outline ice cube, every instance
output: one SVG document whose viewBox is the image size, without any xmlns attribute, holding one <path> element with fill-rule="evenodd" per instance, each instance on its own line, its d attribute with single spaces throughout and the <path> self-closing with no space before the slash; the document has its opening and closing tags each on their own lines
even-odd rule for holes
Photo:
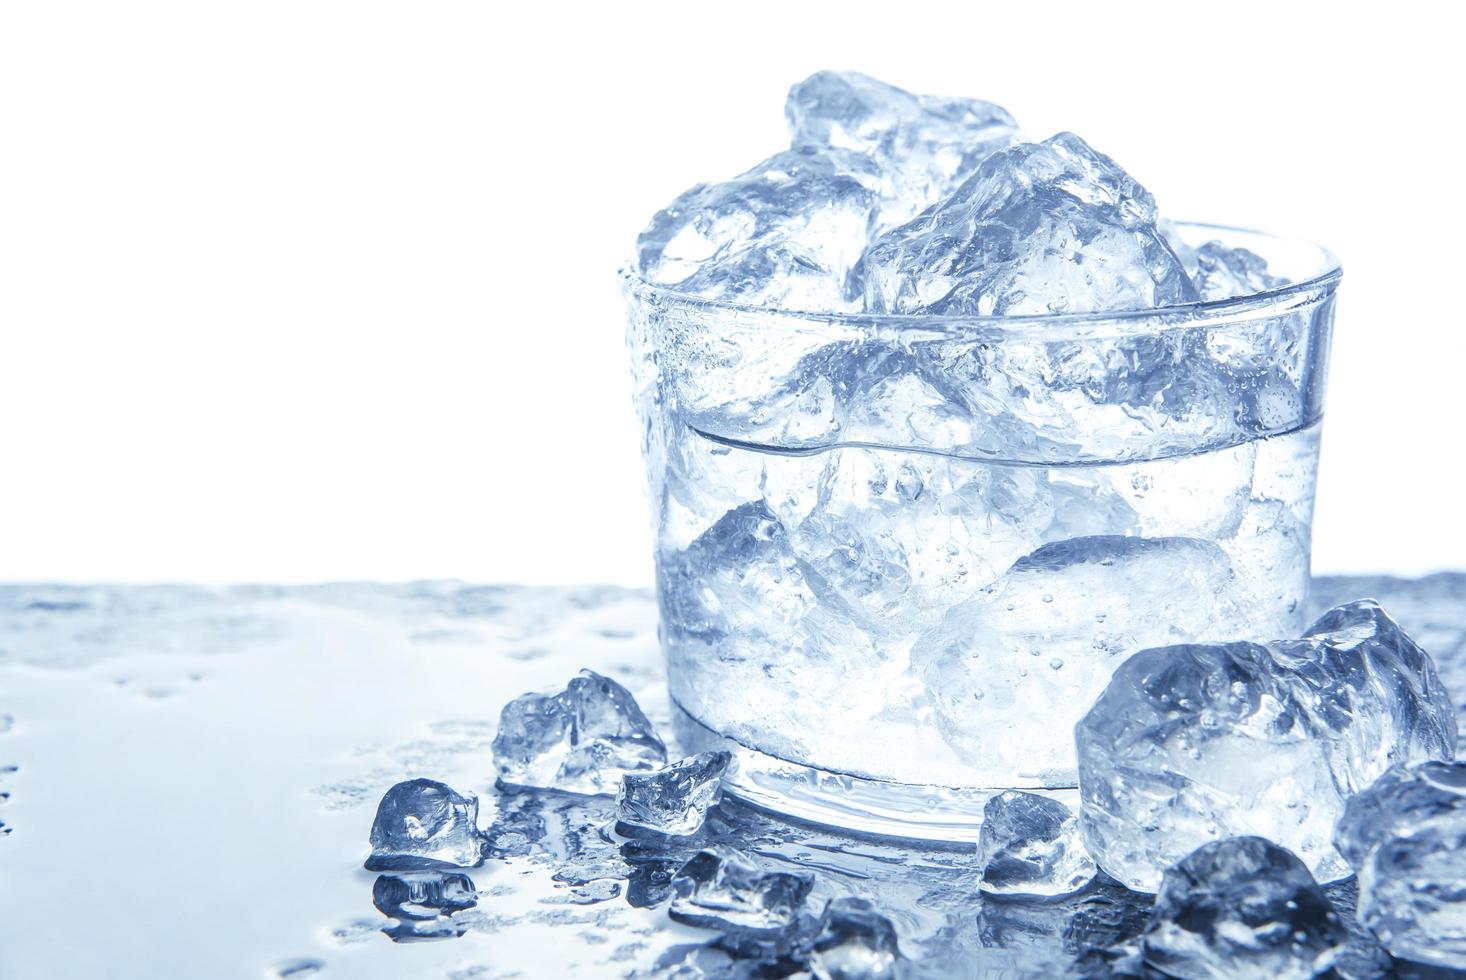
<svg viewBox="0 0 1466 980">
<path fill-rule="evenodd" d="M 1260 256 L 1244 248 L 1230 248 L 1220 241 L 1213 240 L 1198 247 L 1191 256 L 1182 255 L 1201 300 L 1210 301 L 1246 296 L 1281 287 L 1287 283 L 1286 279 L 1269 273 L 1266 261 Z"/>
<path fill-rule="evenodd" d="M 970 601 L 957 606 L 916 645 L 911 658 L 922 674 L 942 736 L 974 769 L 974 778 L 1000 785 L 1015 774 L 989 760 L 1025 760 L 1020 777 L 1034 785 L 1072 785 L 1075 763 L 1071 726 L 1080 710 L 1097 696 L 1124 655 L 1147 646 L 1200 638 L 1224 638 L 1245 620 L 1237 581 L 1228 558 L 1216 544 L 1198 539 L 1098 535 L 1048 543 L 1019 559 L 1005 574 Z"/>
<path fill-rule="evenodd" d="M 476 825 L 478 806 L 477 797 L 460 795 L 443 783 L 427 779 L 415 779 L 396 784 L 387 791 L 380 802 L 370 833 L 371 854 L 365 862 L 366 869 L 377 871 L 475 867 L 483 862 L 483 839 Z"/>
<path fill-rule="evenodd" d="M 813 884 L 811 875 L 786 872 L 765 872 L 741 851 L 724 845 L 716 845 L 697 852 L 673 877 L 674 896 L 669 911 L 672 919 L 693 925 L 737 931 L 756 936 L 775 936 L 794 923 Z"/>
<path fill-rule="evenodd" d="M 1145 961 L 1170 976 L 1192 980 L 1305 980 L 1328 971 L 1348 940 L 1347 930 L 1305 865 L 1291 852 L 1259 837 L 1231 837 L 1202 846 L 1165 872 L 1142 946 Z"/>
<path fill-rule="evenodd" d="M 947 194 L 987 156 L 1018 139 L 1017 124 L 1005 109 L 983 100 L 917 95 L 857 72 L 820 71 L 792 87 L 785 108 L 794 145 L 834 148 L 864 152 L 873 158 L 885 176 L 880 222 L 885 228 L 902 223 Z"/>
<path fill-rule="evenodd" d="M 816 980 L 893 980 L 897 975 L 902 958 L 895 929 L 889 919 L 879 913 L 869 901 L 855 897 L 843 897 L 829 901 L 822 915 L 818 931 L 809 947 L 806 964 Z"/>
<path fill-rule="evenodd" d="M 555 695 L 524 694 L 505 705 L 492 747 L 501 783 L 510 786 L 549 788 L 590 795 L 614 794 L 624 772 L 656 769 L 666 764 L 666 747 L 630 693 L 617 682 L 587 669 L 569 682 L 565 690 Z"/>
<path fill-rule="evenodd" d="M 1466 762 L 1428 762 L 1409 768 L 1395 766 L 1350 800 L 1335 833 L 1335 844 L 1359 876 L 1358 918 L 1395 957 L 1458 969 L 1466 960 Z"/>
<path fill-rule="evenodd" d="M 1258 643 L 1191 644 L 1143 650 L 1125 662 L 1076 729 L 1081 799 L 1081 828 L 1087 848 L 1101 868 L 1134 889 L 1154 890 L 1162 870 L 1205 842 L 1236 835 L 1260 835 L 1292 850 L 1321 881 L 1343 877 L 1349 870 L 1330 840 L 1347 798 L 1392 765 L 1453 757 L 1456 743 L 1455 715 L 1429 658 L 1374 601 L 1361 600 L 1327 611 L 1300 640 Z"/>
<path fill-rule="evenodd" d="M 776 154 L 728 182 L 695 185 L 657 214 L 637 239 L 638 272 L 647 281 L 708 299 L 804 311 L 838 311 L 856 308 L 845 292 L 847 275 L 866 245 L 879 203 L 882 177 L 874 161 L 860 152 L 804 146 Z"/>
<path fill-rule="evenodd" d="M 721 779 L 730 764 L 731 756 L 726 750 L 700 753 L 655 772 L 624 774 L 617 801 L 619 823 L 672 836 L 686 836 L 696 833 L 702 826 L 710 809 L 720 798 Z"/>
<path fill-rule="evenodd" d="M 1053 798 L 1016 791 L 1006 791 L 991 797 L 985 805 L 978 843 L 977 864 L 980 869 L 979 889 L 990 894 L 1058 896 L 1076 892 L 1094 878 L 1096 867 L 1079 840 L 1076 816 L 1063 803 Z"/>
<path fill-rule="evenodd" d="M 875 240 L 852 274 L 852 283 L 863 286 L 867 308 L 873 312 L 967 315 L 1016 315 L 1145 309 L 1195 301 L 1197 295 L 1180 261 L 1156 226 L 1157 214 L 1152 195 L 1111 160 L 1071 133 L 1061 133 L 1043 142 L 1018 144 L 992 153 L 950 197 Z"/>
</svg>

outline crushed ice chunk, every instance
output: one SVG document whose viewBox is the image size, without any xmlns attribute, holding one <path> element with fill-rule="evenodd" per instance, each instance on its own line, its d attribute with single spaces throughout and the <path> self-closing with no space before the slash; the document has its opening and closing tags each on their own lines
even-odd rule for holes
<svg viewBox="0 0 1466 980">
<path fill-rule="evenodd" d="M 462 796 L 443 783 L 427 779 L 415 779 L 396 784 L 387 791 L 380 802 L 370 833 L 371 854 L 365 862 L 366 869 L 377 871 L 475 867 L 483 862 L 483 839 L 476 826 L 478 807 L 477 796 Z"/>
<path fill-rule="evenodd" d="M 1080 821 L 1085 843 L 1100 867 L 1134 889 L 1154 890 L 1162 870 L 1205 842 L 1235 835 L 1260 835 L 1292 850 L 1321 881 L 1341 878 L 1350 870 L 1332 844 L 1332 832 L 1348 798 L 1392 765 L 1454 757 L 1457 733 L 1454 711 L 1430 659 L 1373 600 L 1360 600 L 1330 610 L 1298 641 L 1189 644 L 1141 651 L 1119 667 L 1107 688 L 1075 729 L 1082 805 Z"/>
<path fill-rule="evenodd" d="M 699 850 L 675 875 L 672 882 L 674 893 L 669 912 L 673 919 L 692 925 L 739 931 L 754 935 L 772 936 L 782 932 L 794 923 L 813 884 L 811 875 L 786 872 L 764 872 L 742 852 L 722 844 Z"/>
<path fill-rule="evenodd" d="M 720 798 L 721 780 L 731 761 L 731 755 L 724 750 L 700 753 L 654 772 L 624 774 L 617 798 L 617 815 L 619 823 L 672 836 L 686 836 L 696 833 L 702 826 L 710 809 Z"/>
<path fill-rule="evenodd" d="M 1291 852 L 1259 837 L 1234 837 L 1205 844 L 1165 872 L 1142 946 L 1145 961 L 1172 977 L 1242 980 L 1307 980 L 1330 969 L 1348 939 L 1347 930 L 1305 865 Z"/>
<path fill-rule="evenodd" d="M 886 228 L 904 222 L 945 195 L 992 153 L 1018 139 L 1017 123 L 1003 107 L 976 99 L 917 95 L 857 72 L 824 71 L 818 72 L 791 88 L 785 107 L 794 146 L 829 147 L 866 153 L 875 160 L 884 176 L 880 224 Z"/>
<path fill-rule="evenodd" d="M 856 897 L 841 897 L 828 902 L 821 918 L 817 933 L 810 944 L 806 962 L 814 977 L 835 980 L 893 980 L 897 975 L 902 958 L 895 929 L 889 919 L 879 913 L 869 901 Z"/>
<path fill-rule="evenodd" d="M 1006 791 L 991 797 L 985 805 L 978 845 L 979 889 L 990 894 L 1059 896 L 1077 891 L 1093 879 L 1097 868 L 1079 840 L 1076 816 L 1062 802 L 1045 796 L 1015 791 Z"/>
<path fill-rule="evenodd" d="M 1158 216 L 1152 196 L 1113 161 L 1071 133 L 1061 133 L 1043 142 L 1018 144 L 991 154 L 953 195 L 875 241 L 852 274 L 852 282 L 863 285 L 867 308 L 873 312 L 963 315 L 1016 315 L 1134 310 L 1191 302 L 1198 298 L 1182 264 L 1156 225 Z"/>
<path fill-rule="evenodd" d="M 1196 639 L 1223 639 L 1246 618 L 1239 597 L 1243 592 L 1225 553 L 1211 541 L 1189 538 L 1096 535 L 1051 542 L 1018 559 L 1002 577 L 947 613 L 943 622 L 920 640 L 911 657 L 923 676 L 942 737 L 975 769 L 975 777 L 1004 785 L 1006 760 L 1024 759 L 1022 776 L 1044 785 L 1063 785 L 1074 780 L 1075 760 L 1072 727 L 1080 710 L 1098 696 L 1123 656 L 1143 647 Z M 1197 595 L 1215 597 L 1206 602 L 1195 602 Z"/>
<path fill-rule="evenodd" d="M 630 693 L 613 680 L 587 669 L 571 680 L 564 691 L 553 695 L 525 694 L 505 705 L 492 747 L 501 783 L 505 785 L 556 789 L 590 795 L 614 793 L 623 773 L 658 768 L 667 763 L 666 747 Z"/>
<path fill-rule="evenodd" d="M 1266 261 L 1260 256 L 1245 248 L 1231 248 L 1219 241 L 1209 241 L 1194 250 L 1194 258 L 1186 263 L 1201 300 L 1212 301 L 1246 296 L 1281 287 L 1287 283 L 1286 279 L 1269 273 Z"/>
<path fill-rule="evenodd" d="M 1455 968 L 1466 962 L 1466 762 L 1428 762 L 1409 768 L 1395 766 L 1350 800 L 1335 832 L 1335 845 L 1359 875 L 1358 918 L 1395 957 Z"/>
<path fill-rule="evenodd" d="M 656 215 L 637 239 L 638 272 L 647 281 L 708 299 L 805 311 L 838 311 L 856 308 L 847 298 L 845 278 L 865 247 L 879 203 L 880 171 L 868 155 L 844 150 L 804 147 L 780 152 L 730 181 L 693 186 Z"/>
</svg>

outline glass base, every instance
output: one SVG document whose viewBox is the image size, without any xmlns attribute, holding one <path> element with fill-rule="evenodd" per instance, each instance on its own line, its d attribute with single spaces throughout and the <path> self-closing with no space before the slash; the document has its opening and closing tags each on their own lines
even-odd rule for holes
<svg viewBox="0 0 1466 980">
<path fill-rule="evenodd" d="M 762 810 L 808 822 L 857 833 L 930 841 L 976 843 L 981 825 L 984 806 L 989 798 L 1012 787 L 974 788 L 929 786 L 871 779 L 815 768 L 777 758 L 727 738 L 708 728 L 672 701 L 673 724 L 680 743 L 689 753 L 724 749 L 733 755 L 733 765 L 723 783 L 725 792 Z M 1078 812 L 1079 797 L 1077 786 L 1039 788 L 1023 787 L 1021 791 L 1052 797 Z"/>
</svg>

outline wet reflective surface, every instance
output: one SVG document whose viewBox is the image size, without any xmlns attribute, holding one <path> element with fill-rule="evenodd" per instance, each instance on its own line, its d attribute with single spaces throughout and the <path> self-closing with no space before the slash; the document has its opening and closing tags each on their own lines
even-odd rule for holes
<svg viewBox="0 0 1466 980">
<path fill-rule="evenodd" d="M 205 977 L 803 976 L 804 965 L 768 944 L 759 947 L 669 919 L 670 877 L 700 846 L 737 845 L 768 870 L 799 871 L 815 877 L 805 910 L 813 916 L 835 897 L 862 897 L 896 926 L 902 976 L 940 977 L 1102 976 L 1132 967 L 1125 943 L 1145 924 L 1149 902 L 1102 878 L 1078 894 L 1044 904 L 979 897 L 972 849 L 855 838 L 786 822 L 725 800 L 696 838 L 675 842 L 615 834 L 611 799 L 495 790 L 490 746 L 501 704 L 526 690 L 560 686 L 583 666 L 625 683 L 668 739 L 672 735 L 655 638 L 655 607 L 647 593 L 609 588 L 525 589 L 431 584 L 270 587 L 0 587 L 0 977 Z M 450 872 L 366 872 L 362 867 L 376 802 L 392 783 L 430 777 L 478 798 L 491 853 L 482 867 Z M 1466 694 L 1466 575 L 1418 580 L 1324 579 L 1315 584 L 1315 607 L 1372 594 L 1436 657 L 1447 686 Z M 1426 975 L 1388 961 L 1367 938 L 1359 935 L 1339 971 L 1346 976 Z M 1352 883 L 1329 890 L 1351 924 Z"/>
</svg>

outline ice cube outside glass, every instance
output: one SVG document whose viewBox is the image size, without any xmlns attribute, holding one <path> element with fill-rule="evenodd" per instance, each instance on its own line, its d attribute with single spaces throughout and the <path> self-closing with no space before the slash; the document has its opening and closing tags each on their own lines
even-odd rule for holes
<svg viewBox="0 0 1466 980">
<path fill-rule="evenodd" d="M 1192 248 L 1213 240 L 1254 252 L 1290 284 L 1251 296 L 1134 312 L 1011 317 L 833 314 L 740 306 L 675 293 L 623 273 L 635 391 L 652 513 L 661 633 L 677 729 L 687 751 L 729 750 L 736 760 L 724 788 L 751 803 L 796 817 L 863 831 L 929 839 L 975 840 L 987 798 L 1008 788 L 1049 794 L 1077 806 L 1073 728 L 1126 656 L 1141 648 L 1177 643 L 1296 635 L 1304 624 L 1311 523 L 1327 360 L 1340 267 L 1327 251 L 1304 242 L 1219 226 L 1177 224 L 1174 232 Z"/>
</svg>

